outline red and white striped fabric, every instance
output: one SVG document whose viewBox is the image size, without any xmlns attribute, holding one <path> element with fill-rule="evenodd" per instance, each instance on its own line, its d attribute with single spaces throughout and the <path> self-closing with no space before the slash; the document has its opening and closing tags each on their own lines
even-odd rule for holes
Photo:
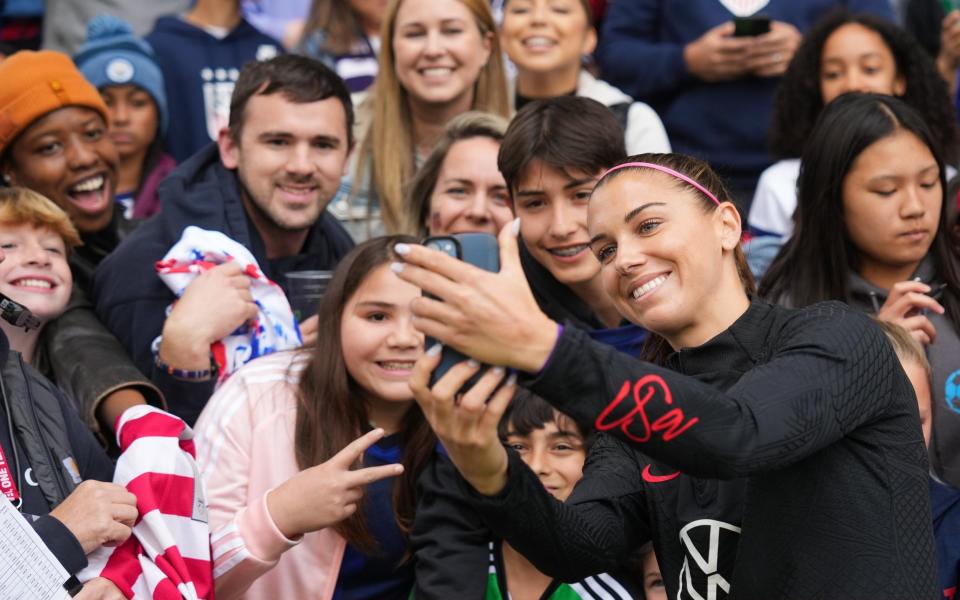
<svg viewBox="0 0 960 600">
<path fill-rule="evenodd" d="M 213 599 L 214 593 L 205 490 L 196 465 L 192 430 L 179 418 L 151 406 L 133 406 L 122 414 L 116 427 L 118 444 L 122 452 L 117 464 L 113 481 L 136 495 L 139 515 L 131 537 L 123 544 L 115 548 L 102 547 L 89 556 L 89 565 L 77 576 L 82 582 L 102 576 L 114 582 L 127 598 L 162 600 L 192 600 Z"/>
</svg>

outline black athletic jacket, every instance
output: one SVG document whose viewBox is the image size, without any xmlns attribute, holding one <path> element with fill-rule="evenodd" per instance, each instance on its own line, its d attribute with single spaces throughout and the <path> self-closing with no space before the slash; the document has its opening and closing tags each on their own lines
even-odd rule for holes
<svg viewBox="0 0 960 600">
<path fill-rule="evenodd" d="M 575 328 L 566 328 L 543 373 L 523 383 L 579 422 L 617 436 L 598 439 L 585 466 L 585 476 L 565 505 L 555 501 L 512 452 L 508 486 L 497 496 L 488 498 L 467 490 L 486 523 L 545 573 L 570 581 L 606 569 L 647 540 L 654 540 L 669 598 L 676 598 L 683 582 L 686 597 L 726 597 L 721 562 L 737 539 L 730 524 L 698 514 L 700 499 L 723 498 L 723 480 L 746 477 L 740 538 L 730 590 L 739 599 L 930 599 L 938 597 L 925 453 L 913 391 L 883 333 L 867 317 L 839 303 L 823 303 L 795 311 L 756 301 L 730 328 L 706 344 L 671 354 L 665 368 L 632 359 L 592 340 Z M 652 466 L 639 452 L 626 452 L 631 447 L 657 460 Z M 678 469 L 689 476 L 669 477 Z M 736 380 L 724 392 L 723 381 Z"/>
</svg>

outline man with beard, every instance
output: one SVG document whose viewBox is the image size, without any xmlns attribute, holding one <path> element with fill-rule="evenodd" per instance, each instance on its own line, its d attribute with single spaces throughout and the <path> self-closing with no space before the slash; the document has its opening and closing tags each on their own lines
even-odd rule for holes
<svg viewBox="0 0 960 600">
<path fill-rule="evenodd" d="M 229 126 L 221 131 L 217 141 L 180 165 L 159 188 L 162 212 L 139 228 L 95 273 L 94 292 L 97 313 L 142 369 L 168 397 L 170 410 L 192 425 L 213 391 L 210 346 L 258 314 L 250 292 L 250 279 L 236 264 L 227 263 L 206 271 L 192 282 L 167 315 L 166 309 L 175 298 L 153 269 L 190 225 L 222 233 L 251 250 L 265 276 L 283 286 L 288 271 L 331 269 L 354 244 L 347 233 L 325 209 L 338 187 L 353 145 L 353 113 L 349 94 L 341 79 L 321 63 L 300 56 L 283 56 L 268 61 L 248 64 L 241 73 L 232 96 Z M 313 318 L 303 323 L 304 344 L 312 344 L 317 320 Z"/>
</svg>

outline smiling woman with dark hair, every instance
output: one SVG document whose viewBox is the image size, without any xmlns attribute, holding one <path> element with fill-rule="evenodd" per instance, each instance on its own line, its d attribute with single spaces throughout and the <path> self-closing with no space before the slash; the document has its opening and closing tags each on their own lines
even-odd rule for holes
<svg viewBox="0 0 960 600">
<path fill-rule="evenodd" d="M 648 154 L 631 157 L 602 174 L 589 203 L 590 249 L 599 262 L 604 289 L 624 317 L 648 330 L 656 343 L 653 363 L 632 358 L 551 319 L 538 308 L 521 270 L 514 229 L 500 234 L 500 273 L 485 272 L 426 247 L 399 244 L 395 272 L 430 295 L 413 300 L 416 328 L 478 361 L 454 366 L 430 388 L 429 376 L 439 363 L 439 348 L 430 348 L 414 369 L 410 386 L 462 479 L 461 487 L 487 524 L 546 574 L 573 581 L 614 566 L 652 539 L 670 598 L 706 597 L 720 588 L 739 598 L 935 598 L 936 577 L 925 449 L 909 383 L 883 333 L 869 317 L 836 301 L 793 311 L 750 296 L 751 279 L 740 250 L 741 218 L 715 173 L 701 161 L 681 155 Z M 504 371 L 488 370 L 467 393 L 453 395 L 479 368 L 478 362 L 516 369 L 522 384 L 582 425 L 602 431 L 584 468 L 584 478 L 565 503 L 558 503 L 499 440 L 495 426 L 514 389 L 509 383 L 497 390 Z M 741 525 L 684 510 L 683 498 L 694 503 L 726 480 L 745 479 Z"/>
<path fill-rule="evenodd" d="M 89 292 L 94 270 L 133 227 L 114 200 L 117 182 L 118 155 L 108 135 L 108 110 L 95 87 L 86 81 L 67 56 L 51 51 L 20 51 L 0 64 L 0 121 L 11 126 L 0 129 L 0 175 L 5 185 L 26 187 L 48 198 L 64 211 L 78 231 L 83 243 L 70 254 L 69 262 L 75 289 L 64 314 L 47 328 L 52 369 L 61 385 L 68 382 L 73 396 L 84 403 L 78 408 L 89 425 L 96 430 L 101 424 L 112 427 L 117 416 L 130 405 L 146 401 L 162 406 L 162 395 L 132 363 L 119 344 L 96 317 L 83 294 Z"/>
</svg>

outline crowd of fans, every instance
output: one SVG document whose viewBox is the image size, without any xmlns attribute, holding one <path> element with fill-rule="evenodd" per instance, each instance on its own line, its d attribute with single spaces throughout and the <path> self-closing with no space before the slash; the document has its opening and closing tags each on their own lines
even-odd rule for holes
<svg viewBox="0 0 960 600">
<path fill-rule="evenodd" d="M 617 598 L 954 599 L 960 575 L 960 2 L 925 0 L 161 0 L 151 2 L 10 0 L 0 6 L 0 416 L 0 488 L 69 575 L 68 592 L 84 600 L 129 598 L 538 599 Z M 497 246 L 499 270 L 480 269 L 420 244 L 426 238 Z M 323 282 L 302 311 L 296 278 Z"/>
</svg>

